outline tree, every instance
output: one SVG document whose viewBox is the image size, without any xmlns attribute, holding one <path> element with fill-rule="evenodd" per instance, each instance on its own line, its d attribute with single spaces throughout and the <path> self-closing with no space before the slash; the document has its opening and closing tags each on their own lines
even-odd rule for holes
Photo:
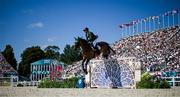
<svg viewBox="0 0 180 97">
<path fill-rule="evenodd" d="M 30 75 L 30 65 L 31 63 L 39 60 L 45 58 L 45 55 L 43 50 L 38 46 L 31 46 L 33 47 L 26 48 L 21 55 L 21 59 L 22 59 L 20 63 L 19 64 L 19 70 L 18 71 L 21 76 L 29 77 Z"/>
<path fill-rule="evenodd" d="M 17 62 L 14 55 L 13 51 L 13 47 L 12 49 L 11 45 L 8 44 L 8 46 L 7 44 L 3 52 L 2 53 L 8 63 L 16 70 L 17 70 Z"/>
<path fill-rule="evenodd" d="M 60 59 L 61 61 L 67 64 L 72 64 L 72 63 L 77 61 L 82 60 L 82 56 L 80 52 L 80 49 L 75 50 L 74 47 L 75 46 L 66 45 L 64 49 L 62 55 L 61 53 Z"/>
<path fill-rule="evenodd" d="M 45 57 L 51 59 L 59 59 L 60 55 L 59 50 L 61 49 L 57 46 L 48 46 L 44 49 L 45 55 Z"/>
</svg>

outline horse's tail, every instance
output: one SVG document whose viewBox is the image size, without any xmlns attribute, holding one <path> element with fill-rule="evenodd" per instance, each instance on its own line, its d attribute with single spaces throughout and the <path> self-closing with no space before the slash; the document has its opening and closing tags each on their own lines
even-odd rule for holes
<svg viewBox="0 0 180 97">
<path fill-rule="evenodd" d="M 98 49 L 99 42 L 96 42 L 95 46 L 93 47 L 97 49 Z"/>
<path fill-rule="evenodd" d="M 109 51 L 112 51 L 115 55 L 116 53 L 111 47 L 108 43 L 104 42 L 98 42 L 95 44 L 95 48 L 98 48 L 98 46 L 102 47 L 100 46 L 105 45 L 111 50 Z"/>
<path fill-rule="evenodd" d="M 109 46 L 109 49 L 115 54 L 117 53 Z"/>
</svg>

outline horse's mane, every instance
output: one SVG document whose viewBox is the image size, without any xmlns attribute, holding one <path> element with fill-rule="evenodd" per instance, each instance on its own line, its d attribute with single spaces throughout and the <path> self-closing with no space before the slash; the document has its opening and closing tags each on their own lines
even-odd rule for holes
<svg viewBox="0 0 180 97">
<path fill-rule="evenodd" d="M 80 40 L 87 43 L 87 40 L 86 40 L 82 38 L 78 37 L 78 40 Z"/>
<path fill-rule="evenodd" d="M 86 40 L 80 37 L 77 37 L 81 40 L 86 41 Z"/>
<path fill-rule="evenodd" d="M 96 45 L 108 45 L 108 46 L 110 45 L 106 42 L 102 41 L 101 42 L 97 42 Z"/>
</svg>

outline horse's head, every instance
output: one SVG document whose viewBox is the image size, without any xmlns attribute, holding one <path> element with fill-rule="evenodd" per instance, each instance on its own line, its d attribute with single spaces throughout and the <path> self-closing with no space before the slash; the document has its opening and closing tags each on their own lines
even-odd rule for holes
<svg viewBox="0 0 180 97">
<path fill-rule="evenodd" d="M 77 39 L 75 36 L 75 46 L 74 44 L 75 49 L 81 48 L 80 47 L 80 38 L 78 37 Z"/>
<path fill-rule="evenodd" d="M 87 42 L 88 41 L 82 38 L 78 37 L 76 38 L 75 39 L 75 46 L 74 44 L 75 48 L 76 49 L 81 47 L 83 50 L 90 50 L 91 49 L 91 45 Z"/>
</svg>

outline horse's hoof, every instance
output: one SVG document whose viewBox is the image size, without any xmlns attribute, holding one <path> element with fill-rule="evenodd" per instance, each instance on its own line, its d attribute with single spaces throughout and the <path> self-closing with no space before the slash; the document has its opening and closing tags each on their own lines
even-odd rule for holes
<svg viewBox="0 0 180 97">
<path fill-rule="evenodd" d="M 87 70 L 83 69 L 84 73 L 87 75 L 88 74 Z"/>
<path fill-rule="evenodd" d="M 87 75 L 88 73 L 86 70 L 85 74 Z"/>
</svg>

